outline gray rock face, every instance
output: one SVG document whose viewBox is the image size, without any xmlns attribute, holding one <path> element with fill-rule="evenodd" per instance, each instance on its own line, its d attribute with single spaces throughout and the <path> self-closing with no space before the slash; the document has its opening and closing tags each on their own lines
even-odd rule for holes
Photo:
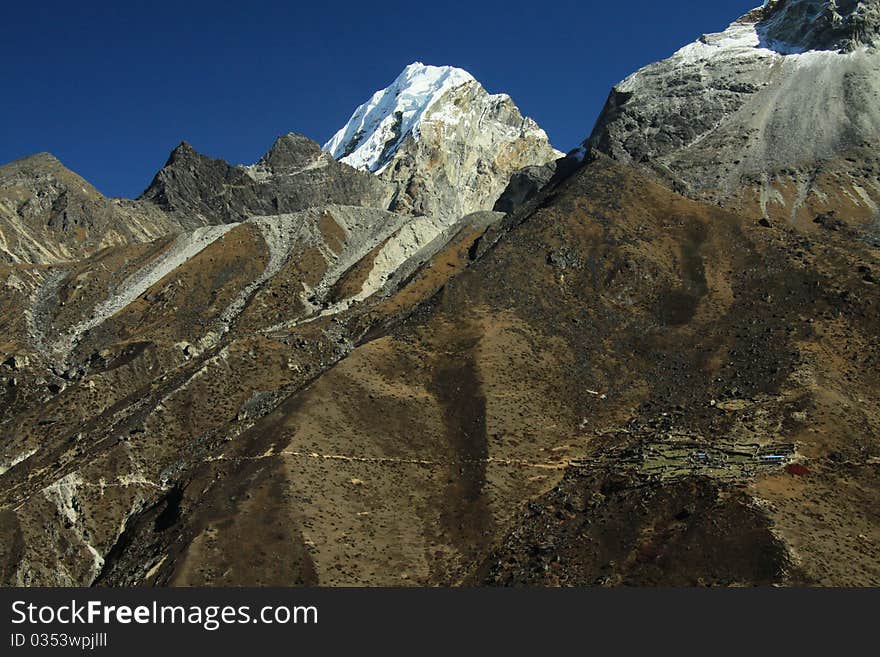
<svg viewBox="0 0 880 657">
<path fill-rule="evenodd" d="M 222 160 L 210 158 L 197 152 L 185 142 L 178 146 L 139 200 L 152 202 L 167 211 L 199 216 L 205 223 L 214 224 L 238 222 L 253 216 L 287 213 L 326 204 L 334 204 L 383 208 L 390 202 L 392 189 L 371 175 L 337 162 L 322 151 L 317 144 L 300 135 L 291 133 L 278 138 L 268 153 L 253 166 L 233 166 Z"/>
<path fill-rule="evenodd" d="M 880 37 L 880 0 L 838 0 L 830 2 L 826 0 L 773 0 L 760 10 L 761 16 L 757 29 L 763 45 L 781 52 L 800 52 L 812 50 L 835 50 L 850 52 L 862 46 L 876 46 Z"/>
<path fill-rule="evenodd" d="M 555 161 L 545 165 L 525 167 L 513 175 L 507 187 L 494 206 L 494 211 L 509 213 L 534 196 L 550 182 L 558 168 Z"/>
<path fill-rule="evenodd" d="M 546 164 L 561 156 L 550 144 L 545 133 L 531 119 L 523 117 L 511 99 L 505 95 L 490 95 L 475 81 L 452 90 L 423 119 L 418 138 L 412 135 L 406 137 L 387 167 L 379 174 L 380 178 L 396 186 L 398 192 L 389 209 L 398 212 L 435 216 L 450 222 L 473 212 L 491 209 L 508 184 L 514 173 L 526 166 Z"/>
<path fill-rule="evenodd" d="M 875 212 L 880 195 L 875 148 L 880 138 L 880 56 L 872 47 L 878 2 L 794 2 L 773 2 L 742 17 L 722 33 L 705 35 L 664 61 L 647 66 L 615 86 L 586 145 L 627 163 L 647 167 L 681 192 L 712 201 L 727 201 L 739 195 L 744 187 L 758 187 L 762 211 L 769 205 L 784 206 L 784 213 L 794 215 L 810 198 L 832 193 L 843 194 L 865 213 Z M 821 174 L 837 166 L 849 179 L 842 193 L 832 180 L 822 181 Z M 847 157 L 860 163 L 854 170 L 844 161 L 830 164 Z M 773 185 L 773 176 L 786 177 Z"/>
</svg>

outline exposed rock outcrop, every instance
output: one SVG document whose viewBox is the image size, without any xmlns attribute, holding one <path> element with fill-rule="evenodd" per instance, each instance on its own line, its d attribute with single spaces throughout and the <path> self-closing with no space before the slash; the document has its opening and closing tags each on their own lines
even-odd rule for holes
<svg viewBox="0 0 880 657">
<path fill-rule="evenodd" d="M 705 35 L 664 61 L 647 66 L 616 85 L 586 145 L 626 163 L 645 167 L 683 192 L 695 197 L 739 206 L 761 216 L 772 215 L 808 223 L 816 214 L 844 206 L 852 217 L 869 218 L 876 214 L 880 197 L 880 162 L 876 153 L 880 138 L 880 54 L 873 47 L 876 38 L 878 2 L 787 1 L 770 3 L 745 15 L 722 33 Z"/>
<path fill-rule="evenodd" d="M 140 199 L 154 203 L 165 210 L 199 217 L 207 224 L 239 222 L 250 217 L 287 213 L 327 204 L 336 204 L 380 208 L 387 207 L 393 192 L 391 187 L 371 175 L 338 162 L 322 151 L 317 144 L 300 135 L 291 133 L 278 138 L 268 153 L 252 166 L 235 165 L 200 154 L 185 142 L 176 148 Z"/>
<path fill-rule="evenodd" d="M 796 53 L 814 50 L 835 50 L 843 52 L 851 52 L 863 46 L 876 47 L 880 42 L 880 0 L 772 0 L 759 10 L 757 29 L 762 44 L 780 52 Z"/>
<path fill-rule="evenodd" d="M 552 179 L 557 170 L 557 162 L 555 161 L 542 166 L 534 166 L 526 167 L 518 171 L 512 176 L 508 185 L 495 204 L 494 210 L 501 212 L 509 213 L 540 192 Z"/>
</svg>

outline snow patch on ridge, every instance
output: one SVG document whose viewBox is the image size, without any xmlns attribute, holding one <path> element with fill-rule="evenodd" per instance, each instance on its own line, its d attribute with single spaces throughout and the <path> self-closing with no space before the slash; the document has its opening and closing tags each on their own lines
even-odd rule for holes
<svg viewBox="0 0 880 657">
<path fill-rule="evenodd" d="M 672 55 L 671 60 L 684 65 L 691 65 L 720 55 L 732 57 L 761 55 L 768 57 L 785 57 L 801 64 L 813 62 L 824 58 L 845 56 L 851 53 L 833 49 L 806 46 L 802 43 L 790 43 L 772 36 L 781 30 L 777 28 L 784 20 L 793 20 L 782 12 L 767 18 L 766 12 L 776 4 L 769 1 L 749 12 L 729 26 L 722 32 L 703 35 L 699 40 L 683 47 Z M 795 2 L 791 5 L 808 6 L 806 19 L 810 24 L 816 22 L 822 15 L 826 3 L 816 2 Z"/>
<path fill-rule="evenodd" d="M 724 32 L 704 35 L 697 41 L 685 46 L 673 54 L 672 58 L 683 64 L 692 64 L 711 57 L 722 52 L 731 55 L 755 55 L 755 50 L 760 48 L 760 40 L 754 23 L 738 21 L 728 27 Z"/>
<path fill-rule="evenodd" d="M 376 173 L 382 170 L 388 163 L 405 137 L 410 134 L 418 138 L 421 119 L 436 102 L 449 91 L 474 80 L 473 76 L 461 69 L 447 66 L 437 67 L 415 62 L 407 67 L 390 86 L 373 94 L 370 100 L 358 107 L 346 125 L 335 134 L 322 148 L 336 159 L 356 168 Z"/>
</svg>

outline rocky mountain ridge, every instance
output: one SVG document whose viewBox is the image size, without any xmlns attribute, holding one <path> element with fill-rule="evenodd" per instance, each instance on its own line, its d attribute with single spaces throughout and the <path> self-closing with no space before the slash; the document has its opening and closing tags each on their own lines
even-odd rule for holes
<svg viewBox="0 0 880 657">
<path fill-rule="evenodd" d="M 355 147 L 350 143 L 325 152 L 314 142 L 294 132 L 281 136 L 255 165 L 236 165 L 200 154 L 185 141 L 175 148 L 145 191 L 136 200 L 108 199 L 49 154 L 34 156 L 0 168 L 0 256 L 11 263 L 52 264 L 89 256 L 108 246 L 142 243 L 200 227 L 242 222 L 252 217 L 287 214 L 325 205 L 357 206 L 438 219 L 446 228 L 472 212 L 491 210 L 515 172 L 523 167 L 542 165 L 562 155 L 550 147 L 545 133 L 532 121 L 523 117 L 507 95 L 488 95 L 474 78 L 460 69 L 413 64 L 405 69 L 393 86 L 376 94 L 377 104 L 358 108 L 350 124 L 337 135 L 348 138 L 357 117 L 361 117 L 360 133 L 368 120 L 377 123 L 354 155 L 344 156 L 342 150 Z M 365 164 L 364 154 L 377 147 L 395 116 L 406 114 L 407 127 L 392 144 L 380 144 L 387 157 L 382 166 Z M 380 100 L 391 97 L 397 106 Z"/>
<path fill-rule="evenodd" d="M 762 45 L 785 54 L 801 53 L 816 50 L 832 50 L 842 52 L 851 52 L 863 47 L 875 47 L 880 45 L 880 3 L 876 0 L 836 0 L 832 2 L 825 0 L 771 0 L 746 18 L 757 18 L 757 29 Z"/>
<path fill-rule="evenodd" d="M 678 190 L 694 197 L 730 205 L 761 216 L 808 223 L 817 215 L 837 208 L 862 221 L 875 215 L 880 203 L 880 162 L 876 156 L 880 135 L 880 53 L 873 47 L 877 21 L 877 2 L 790 1 L 769 3 L 747 14 L 721 33 L 705 35 L 663 61 L 645 67 L 616 86 L 584 148 L 601 151 L 623 162 L 646 168 Z"/>
<path fill-rule="evenodd" d="M 278 138 L 268 152 L 255 164 L 250 166 L 236 165 L 202 155 L 184 142 L 173 151 L 168 161 L 138 200 L 150 202 L 167 211 L 198 217 L 208 224 L 239 222 L 251 217 L 288 213 L 326 204 L 334 204 L 386 208 L 394 190 L 370 174 L 355 170 L 324 153 L 316 143 L 300 135 L 289 133 Z"/>
<path fill-rule="evenodd" d="M 163 212 L 156 208 L 125 200 L 108 199 L 85 180 L 65 167 L 50 153 L 40 153 L 0 167 L 0 262 L 44 264 L 80 259 L 104 248 L 138 242 L 148 242 L 167 234 L 197 227 L 202 224 L 198 218 Z"/>
</svg>

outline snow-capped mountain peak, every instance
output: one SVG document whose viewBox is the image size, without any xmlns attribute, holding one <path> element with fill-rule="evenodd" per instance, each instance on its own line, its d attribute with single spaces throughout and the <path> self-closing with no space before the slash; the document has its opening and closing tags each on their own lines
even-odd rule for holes
<svg viewBox="0 0 880 657">
<path fill-rule="evenodd" d="M 356 168 L 378 172 L 388 163 L 399 145 L 408 134 L 418 135 L 420 121 L 427 110 L 449 91 L 474 80 L 473 76 L 462 69 L 448 66 L 431 66 L 416 62 L 406 67 L 390 86 L 374 93 L 370 100 L 358 107 L 347 123 L 322 147 L 335 158 Z"/>
</svg>

